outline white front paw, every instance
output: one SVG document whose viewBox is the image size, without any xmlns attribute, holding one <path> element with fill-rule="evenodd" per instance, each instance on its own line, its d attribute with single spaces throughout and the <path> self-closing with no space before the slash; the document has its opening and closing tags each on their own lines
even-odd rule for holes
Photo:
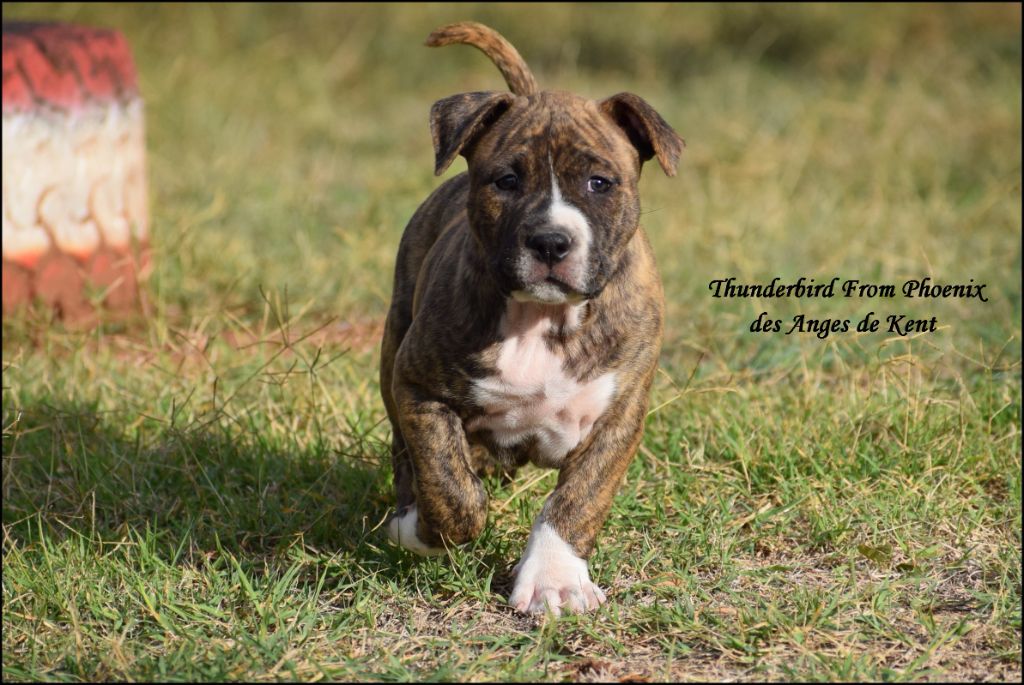
<svg viewBox="0 0 1024 685">
<path fill-rule="evenodd" d="M 599 607 L 607 599 L 601 589 L 590 580 L 586 562 L 575 555 L 571 548 L 550 525 L 539 521 L 532 530 L 523 558 L 515 568 L 516 580 L 509 602 L 515 609 L 523 613 L 538 614 L 549 610 L 557 617 L 564 611 L 580 613 Z"/>
<path fill-rule="evenodd" d="M 417 536 L 418 513 L 416 505 L 412 504 L 404 513 L 396 513 L 389 522 L 388 533 L 391 540 L 395 543 L 408 550 L 424 556 L 434 556 L 444 554 L 446 549 L 432 547 L 422 542 Z"/>
</svg>

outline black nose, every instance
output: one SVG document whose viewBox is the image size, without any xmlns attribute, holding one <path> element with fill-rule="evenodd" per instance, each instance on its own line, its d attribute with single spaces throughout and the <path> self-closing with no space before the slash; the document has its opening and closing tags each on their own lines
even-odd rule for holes
<svg viewBox="0 0 1024 685">
<path fill-rule="evenodd" d="M 570 251 L 571 241 L 570 237 L 562 233 L 555 232 L 536 234 L 527 239 L 525 244 L 527 248 L 535 252 L 539 259 L 550 265 L 561 262 Z"/>
</svg>

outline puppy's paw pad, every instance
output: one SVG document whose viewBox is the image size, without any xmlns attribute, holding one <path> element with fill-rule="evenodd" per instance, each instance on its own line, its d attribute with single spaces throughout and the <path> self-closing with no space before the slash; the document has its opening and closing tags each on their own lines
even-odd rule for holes
<svg viewBox="0 0 1024 685">
<path fill-rule="evenodd" d="M 597 608 L 607 600 L 604 592 L 590 580 L 586 562 L 575 555 L 572 550 L 547 523 L 540 523 L 532 532 L 523 558 L 513 571 L 517 579 L 508 603 L 521 613 L 542 614 L 550 610 L 556 617 L 565 612 L 582 613 Z"/>
<path fill-rule="evenodd" d="M 527 580 L 528 574 L 521 575 L 517 580 L 509 602 L 519 613 L 530 614 L 543 614 L 549 611 L 555 616 L 559 616 L 563 613 L 583 613 L 596 609 L 607 600 L 603 591 L 587 577 L 574 574 L 561 577 L 556 574 L 547 575 L 542 572 Z"/>
</svg>

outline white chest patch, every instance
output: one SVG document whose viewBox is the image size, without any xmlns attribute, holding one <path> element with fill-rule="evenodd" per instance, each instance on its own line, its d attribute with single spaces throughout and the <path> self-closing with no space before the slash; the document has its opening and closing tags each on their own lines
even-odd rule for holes
<svg viewBox="0 0 1024 685">
<path fill-rule="evenodd" d="M 466 426 L 468 433 L 489 429 L 494 441 L 504 447 L 512 447 L 532 438 L 537 439 L 537 465 L 554 467 L 589 434 L 594 424 L 607 408 L 616 390 L 614 371 L 582 383 L 565 372 L 562 356 L 548 348 L 543 337 L 554 326 L 576 326 L 579 315 L 578 305 L 551 306 L 513 301 L 509 303 L 501 329 L 507 338 L 500 344 L 496 374 L 476 381 L 472 391 L 474 401 L 484 409 L 484 414 L 469 421 Z"/>
</svg>

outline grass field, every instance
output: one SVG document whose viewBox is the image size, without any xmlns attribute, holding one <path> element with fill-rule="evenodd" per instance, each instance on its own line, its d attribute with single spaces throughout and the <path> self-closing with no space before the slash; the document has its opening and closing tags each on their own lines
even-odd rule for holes
<svg viewBox="0 0 1024 685">
<path fill-rule="evenodd" d="M 120 28 L 133 45 L 146 101 L 155 268 L 146 288 L 147 316 L 86 331 L 67 330 L 38 310 L 3 321 L 3 680 L 862 680 L 1021 679 L 1021 18 L 1019 5 L 900 6 L 432 5 L 400 6 L 3 5 L 3 18 L 61 18 Z M 389 545 L 380 527 L 392 502 L 387 424 L 377 388 L 378 344 L 398 238 L 414 209 L 436 185 L 426 116 L 432 101 L 457 92 L 504 87 L 494 67 L 470 48 L 426 49 L 421 42 L 434 26 L 467 17 L 495 25 L 520 49 L 544 86 L 601 97 L 628 89 L 647 98 L 688 141 L 678 177 L 669 179 L 650 165 L 643 178 L 644 224 L 656 249 L 668 299 L 666 338 L 646 433 L 590 564 L 610 600 L 597 614 L 545 622 L 519 616 L 506 606 L 512 568 L 556 473 L 526 468 L 512 484 L 491 483 L 490 526 L 481 538 L 445 559 L 413 559 Z M 748 300 L 711 298 L 708 281 L 731 276 L 744 283 L 840 278 L 898 285 L 908 279 L 986 283 L 989 301 L 906 299 Z M 871 311 L 937 319 L 935 333 L 754 334 L 747 327 L 763 311 L 788 322 L 794 315 L 858 319 Z"/>
</svg>

